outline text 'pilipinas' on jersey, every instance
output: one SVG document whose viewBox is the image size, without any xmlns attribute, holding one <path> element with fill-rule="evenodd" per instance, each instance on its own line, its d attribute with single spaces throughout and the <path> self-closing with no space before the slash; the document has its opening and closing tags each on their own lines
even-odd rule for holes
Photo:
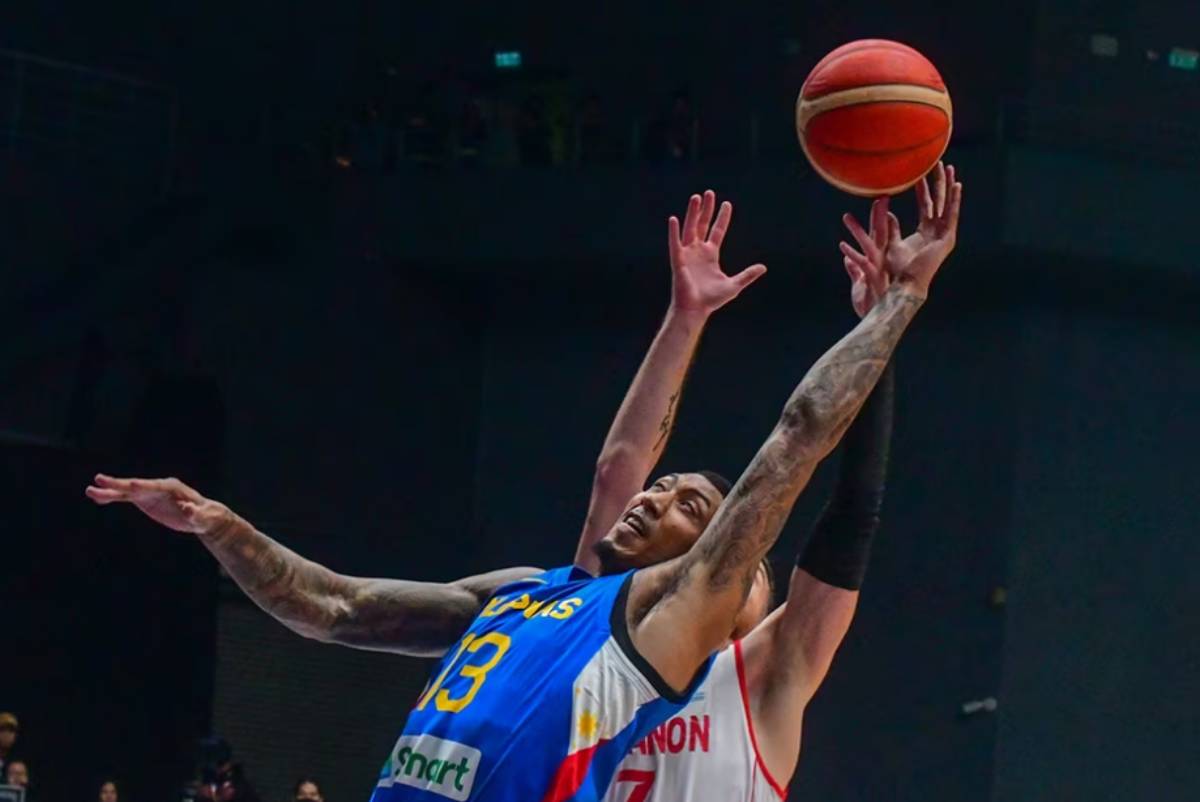
<svg viewBox="0 0 1200 802">
<path fill-rule="evenodd" d="M 625 600 L 633 574 L 594 578 L 578 569 L 560 568 L 500 588 L 461 639 L 437 665 L 380 774 L 371 802 L 435 802 L 446 799 L 479 802 L 598 802 L 611 781 L 619 762 L 650 730 L 680 710 L 707 673 L 711 659 L 705 663 L 685 694 L 674 693 L 632 647 L 625 623 Z"/>
</svg>

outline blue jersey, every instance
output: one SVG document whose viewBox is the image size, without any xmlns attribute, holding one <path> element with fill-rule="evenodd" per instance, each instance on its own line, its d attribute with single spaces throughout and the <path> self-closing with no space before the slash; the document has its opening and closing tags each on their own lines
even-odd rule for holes
<svg viewBox="0 0 1200 802">
<path fill-rule="evenodd" d="M 683 707 L 708 671 L 711 659 L 704 664 L 686 693 L 674 693 L 632 646 L 625 623 L 625 601 L 633 573 L 595 578 L 578 569 L 560 568 L 499 588 L 462 638 L 437 665 L 382 770 L 371 802 L 441 802 L 446 799 L 497 802 L 594 802 L 601 799 L 620 761 L 640 739 Z"/>
</svg>

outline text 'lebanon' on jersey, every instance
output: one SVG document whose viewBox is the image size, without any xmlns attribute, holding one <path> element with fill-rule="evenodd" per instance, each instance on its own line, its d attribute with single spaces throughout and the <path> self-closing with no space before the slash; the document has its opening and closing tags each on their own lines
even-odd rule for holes
<svg viewBox="0 0 1200 802">
<path fill-rule="evenodd" d="M 371 802 L 430 802 L 447 799 L 481 802 L 599 802 L 620 762 L 641 739 L 682 709 L 711 664 L 707 661 L 686 693 L 675 693 L 633 648 L 625 622 L 625 601 L 633 573 L 595 579 L 578 569 L 560 568 L 500 588 L 464 635 L 434 669 L 381 773 Z"/>
<path fill-rule="evenodd" d="M 682 802 L 686 800 L 719 800 L 723 802 L 782 802 L 787 796 L 786 788 L 772 776 L 761 756 L 750 711 L 749 697 L 740 643 L 735 643 L 717 656 L 705 680 L 683 710 L 655 728 L 634 746 L 618 768 L 603 802 Z"/>
</svg>

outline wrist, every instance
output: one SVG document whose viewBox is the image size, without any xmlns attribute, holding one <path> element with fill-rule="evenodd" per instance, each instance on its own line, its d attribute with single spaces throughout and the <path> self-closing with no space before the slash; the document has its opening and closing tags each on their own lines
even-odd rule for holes
<svg viewBox="0 0 1200 802">
<path fill-rule="evenodd" d="M 204 543 L 218 544 L 236 536 L 242 522 L 240 518 L 229 508 L 222 503 L 209 501 L 213 508 L 206 511 L 202 518 L 204 522 L 197 535 Z"/>
<path fill-rule="evenodd" d="M 667 324 L 675 323 L 703 327 L 711 315 L 711 311 L 702 309 L 682 306 L 673 300 L 667 311 L 666 320 Z"/>
<path fill-rule="evenodd" d="M 927 299 L 929 290 L 928 284 L 911 278 L 901 278 L 893 282 L 892 287 L 894 292 L 914 299 L 921 303 Z"/>
</svg>

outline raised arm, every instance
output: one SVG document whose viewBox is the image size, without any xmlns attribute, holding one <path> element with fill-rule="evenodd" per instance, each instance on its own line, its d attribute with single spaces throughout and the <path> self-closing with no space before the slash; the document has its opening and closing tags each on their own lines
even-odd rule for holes
<svg viewBox="0 0 1200 802">
<path fill-rule="evenodd" d="M 262 533 L 223 504 L 204 497 L 177 479 L 120 479 L 98 474 L 86 493 L 96 504 L 131 503 L 156 522 L 176 531 L 194 534 L 222 565 L 241 589 L 263 610 L 303 637 L 360 648 L 418 656 L 439 656 L 459 638 L 497 587 L 539 572 L 534 568 L 513 568 L 441 583 L 353 577 L 340 574 L 302 557 Z"/>
<path fill-rule="evenodd" d="M 762 759 L 771 775 L 785 786 L 794 772 L 799 755 L 804 711 L 824 679 L 853 619 L 882 505 L 891 431 L 894 376 L 890 364 L 843 440 L 841 462 L 833 492 L 801 550 L 790 579 L 787 601 L 741 642 L 749 705 Z"/>
<path fill-rule="evenodd" d="M 936 241 L 890 274 L 892 284 L 856 328 L 816 362 L 788 401 L 777 424 L 693 548 L 681 558 L 640 572 L 635 578 L 630 594 L 627 618 L 634 644 L 669 684 L 684 688 L 706 656 L 727 641 L 758 562 L 775 542 L 794 503 L 819 461 L 832 450 L 878 381 L 898 341 L 925 300 L 932 279 L 954 245 L 962 189 L 950 172 L 950 185 Z"/>
<path fill-rule="evenodd" d="M 606 438 L 597 464 L 588 511 L 575 556 L 575 564 L 595 575 L 600 567 L 592 548 L 611 528 L 629 501 L 643 486 L 662 454 L 675 417 L 684 381 L 705 324 L 713 312 L 725 305 L 767 270 L 762 264 L 754 265 L 733 276 L 726 276 L 719 264 L 720 248 L 729 227 L 733 209 L 729 202 L 722 203 L 713 222 L 716 200 L 712 190 L 691 197 L 682 227 L 674 215 L 668 219 L 668 246 L 672 276 L 672 296 L 667 315 L 624 398 Z"/>
<path fill-rule="evenodd" d="M 882 508 L 893 419 L 894 371 L 890 364 L 842 442 L 842 458 L 833 493 L 800 552 L 789 585 L 787 601 L 742 642 L 751 712 L 763 760 L 771 774 L 785 784 L 793 773 L 799 756 L 804 711 L 825 677 L 852 620 Z M 849 214 L 843 219 L 861 250 L 841 242 L 845 266 L 852 279 L 852 301 L 861 317 L 887 289 L 889 274 L 903 270 L 903 263 L 936 244 L 948 231 L 938 221 L 948 213 L 948 186 L 954 183 L 953 170 L 937 166 L 934 194 L 922 180 L 915 191 L 921 218 L 916 231 L 903 239 L 885 198 L 873 203 L 869 233 Z"/>
</svg>

